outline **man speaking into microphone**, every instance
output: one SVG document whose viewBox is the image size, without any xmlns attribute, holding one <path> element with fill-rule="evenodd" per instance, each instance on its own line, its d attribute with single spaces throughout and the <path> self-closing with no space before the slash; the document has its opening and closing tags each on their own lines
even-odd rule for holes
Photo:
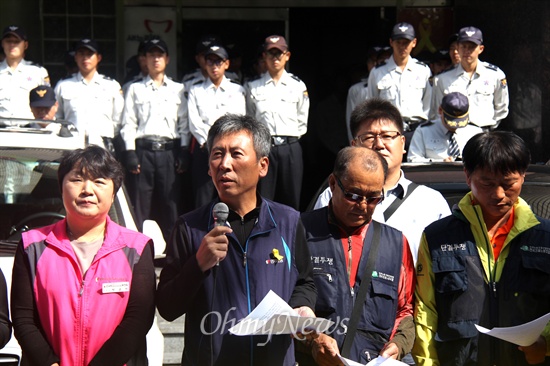
<svg viewBox="0 0 550 366">
<path fill-rule="evenodd" d="M 269 163 L 268 157 L 271 145 L 270 133 L 265 126 L 248 116 L 226 114 L 218 119 L 208 133 L 209 172 L 219 197 L 210 203 L 180 217 L 176 223 L 167 247 L 166 264 L 161 273 L 157 294 L 157 307 L 162 317 L 171 321 L 185 314 L 185 342 L 181 365 L 295 365 L 293 340 L 287 335 L 272 335 L 268 343 L 267 336 L 236 336 L 229 333 L 228 329 L 245 317 L 258 305 L 271 289 L 302 315 L 313 316 L 316 294 L 312 273 L 312 267 L 299 212 L 290 207 L 262 198 L 257 191 L 258 180 L 267 174 Z"/>
</svg>

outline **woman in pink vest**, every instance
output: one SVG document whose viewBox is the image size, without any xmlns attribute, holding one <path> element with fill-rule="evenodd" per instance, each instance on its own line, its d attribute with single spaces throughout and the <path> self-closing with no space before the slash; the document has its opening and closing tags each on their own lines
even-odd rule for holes
<svg viewBox="0 0 550 366">
<path fill-rule="evenodd" d="M 14 332 L 23 352 L 22 365 L 60 365 L 64 366 L 146 364 L 145 347 L 145 336 L 153 321 L 155 282 L 152 241 L 145 236 L 115 224 L 107 215 L 123 179 L 123 169 L 111 154 L 101 147 L 90 146 L 85 149 L 79 149 L 66 154 L 59 165 L 58 178 L 67 217 L 52 225 L 24 232 L 14 262 L 11 304 Z"/>
</svg>

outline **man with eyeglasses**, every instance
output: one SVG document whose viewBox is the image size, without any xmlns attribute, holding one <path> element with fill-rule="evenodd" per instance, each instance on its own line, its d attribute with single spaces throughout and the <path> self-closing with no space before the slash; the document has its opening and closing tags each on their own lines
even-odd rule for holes
<svg viewBox="0 0 550 366">
<path fill-rule="evenodd" d="M 208 203 L 215 197 L 215 190 L 211 178 L 208 174 L 208 166 L 209 156 L 206 146 L 209 129 L 218 118 L 227 113 L 242 115 L 246 114 L 245 90 L 239 83 L 229 79 L 224 75 L 230 64 L 227 51 L 220 44 L 212 44 L 204 54 L 205 66 L 208 76 L 207 80 L 195 82 L 188 93 L 188 105 L 189 127 L 193 138 L 191 143 L 192 159 L 191 168 L 192 196 L 195 200 L 194 205 L 196 209 Z"/>
<path fill-rule="evenodd" d="M 288 205 L 296 209 L 299 209 L 303 170 L 302 149 L 298 140 L 307 132 L 307 124 L 309 109 L 309 99 L 306 85 L 298 78 L 285 70 L 285 66 L 291 56 L 285 38 L 279 35 L 266 37 L 263 55 L 268 71 L 255 80 L 248 82 L 247 87 L 247 114 L 253 117 L 260 122 L 266 124 L 272 136 L 272 147 L 269 158 L 270 168 L 267 175 L 260 183 L 260 189 L 262 196 Z"/>
<path fill-rule="evenodd" d="M 329 331 L 310 342 L 297 343 L 303 354 L 299 365 L 308 365 L 308 352 L 318 364 L 340 364 L 337 354 L 363 364 L 379 356 L 387 358 L 400 359 L 411 351 L 414 338 L 413 310 L 414 274 L 414 264 L 407 240 L 399 230 L 372 220 L 377 205 L 384 200 L 384 187 L 388 172 L 388 163 L 381 154 L 372 149 L 356 146 L 344 148 L 338 153 L 332 173 L 329 177 L 329 185 L 332 195 L 329 206 L 301 214 L 312 262 L 315 284 L 317 289 L 316 316 L 331 319 L 336 323 Z"/>
<path fill-rule="evenodd" d="M 384 185 L 385 199 L 377 207 L 373 215 L 373 219 L 402 231 L 409 241 L 412 255 L 416 263 L 417 253 L 423 229 L 431 223 L 450 214 L 449 206 L 443 196 L 438 192 L 428 187 L 416 184 L 407 179 L 401 169 L 402 158 L 405 151 L 405 138 L 403 134 L 403 121 L 398 109 L 388 101 L 377 98 L 373 98 L 358 105 L 352 113 L 350 121 L 350 127 L 354 138 L 351 142 L 351 146 L 361 146 L 378 151 L 386 160 L 388 164 L 388 174 Z M 319 197 L 314 208 L 326 206 L 332 195 L 331 189 L 326 189 Z"/>
</svg>

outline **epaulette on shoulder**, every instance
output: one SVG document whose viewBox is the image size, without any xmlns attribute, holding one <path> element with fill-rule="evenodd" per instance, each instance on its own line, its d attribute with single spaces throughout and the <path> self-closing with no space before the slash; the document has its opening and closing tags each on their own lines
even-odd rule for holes
<svg viewBox="0 0 550 366">
<path fill-rule="evenodd" d="M 247 82 L 251 82 L 257 80 L 258 80 L 263 76 L 260 74 L 256 74 L 258 75 L 255 75 L 249 79 L 248 80 Z"/>
<path fill-rule="evenodd" d="M 376 69 L 386 65 L 386 61 L 384 61 L 382 62 L 376 66 L 375 67 Z"/>
<path fill-rule="evenodd" d="M 431 121 L 427 121 L 422 123 L 419 125 L 420 128 L 430 126 L 435 124 Z"/>
<path fill-rule="evenodd" d="M 191 75 L 193 74 L 184 76 L 182 81 L 185 82 L 190 81 L 188 80 L 193 80 L 195 77 L 195 75 Z"/>
<path fill-rule="evenodd" d="M 293 74 L 290 74 L 290 76 L 294 79 L 299 82 L 303 82 L 302 81 L 300 78 Z"/>
<path fill-rule="evenodd" d="M 141 77 L 140 77 L 138 78 L 137 78 L 131 81 L 131 84 L 139 82 L 141 82 L 145 79 Z"/>
<path fill-rule="evenodd" d="M 442 71 L 441 73 L 437 74 L 438 76 L 448 72 L 455 69 L 457 66 L 458 65 L 454 65 Z"/>
<path fill-rule="evenodd" d="M 425 67 L 429 67 L 425 62 L 418 60 L 416 60 L 416 63 L 420 65 Z"/>
<path fill-rule="evenodd" d="M 114 79 L 106 75 L 101 74 L 101 77 L 106 80 L 114 80 Z"/>
<path fill-rule="evenodd" d="M 199 85 L 203 83 L 205 81 L 203 80 L 198 80 L 192 84 L 192 86 Z"/>
<path fill-rule="evenodd" d="M 364 83 L 363 86 L 365 88 L 369 87 L 368 86 L 368 81 Z"/>
<path fill-rule="evenodd" d="M 498 66 L 488 63 L 489 62 L 484 62 L 484 66 L 489 69 L 494 71 L 498 71 L 499 70 Z"/>
<path fill-rule="evenodd" d="M 231 79 L 229 79 L 230 82 L 235 84 L 240 85 L 242 86 L 241 82 L 237 80 Z"/>
<path fill-rule="evenodd" d="M 60 79 L 62 80 L 66 80 L 70 79 L 74 77 L 76 73 L 72 73 L 74 74 L 64 76 L 64 77 Z"/>
</svg>

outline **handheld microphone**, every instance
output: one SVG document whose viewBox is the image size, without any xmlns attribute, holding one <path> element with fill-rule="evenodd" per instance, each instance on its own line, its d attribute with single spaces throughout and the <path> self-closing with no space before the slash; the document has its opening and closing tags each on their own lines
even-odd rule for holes
<svg viewBox="0 0 550 366">
<path fill-rule="evenodd" d="M 215 226 L 226 226 L 227 223 L 227 219 L 229 215 L 229 210 L 228 206 L 224 203 L 223 202 L 219 202 L 214 205 L 212 213 L 215 222 Z"/>
<path fill-rule="evenodd" d="M 214 225 L 217 226 L 226 226 L 227 222 L 227 219 L 229 215 L 229 210 L 228 206 L 224 203 L 223 202 L 219 202 L 214 205 L 212 212 L 215 223 Z M 219 266 L 219 260 L 216 264 L 216 266 Z"/>
</svg>

